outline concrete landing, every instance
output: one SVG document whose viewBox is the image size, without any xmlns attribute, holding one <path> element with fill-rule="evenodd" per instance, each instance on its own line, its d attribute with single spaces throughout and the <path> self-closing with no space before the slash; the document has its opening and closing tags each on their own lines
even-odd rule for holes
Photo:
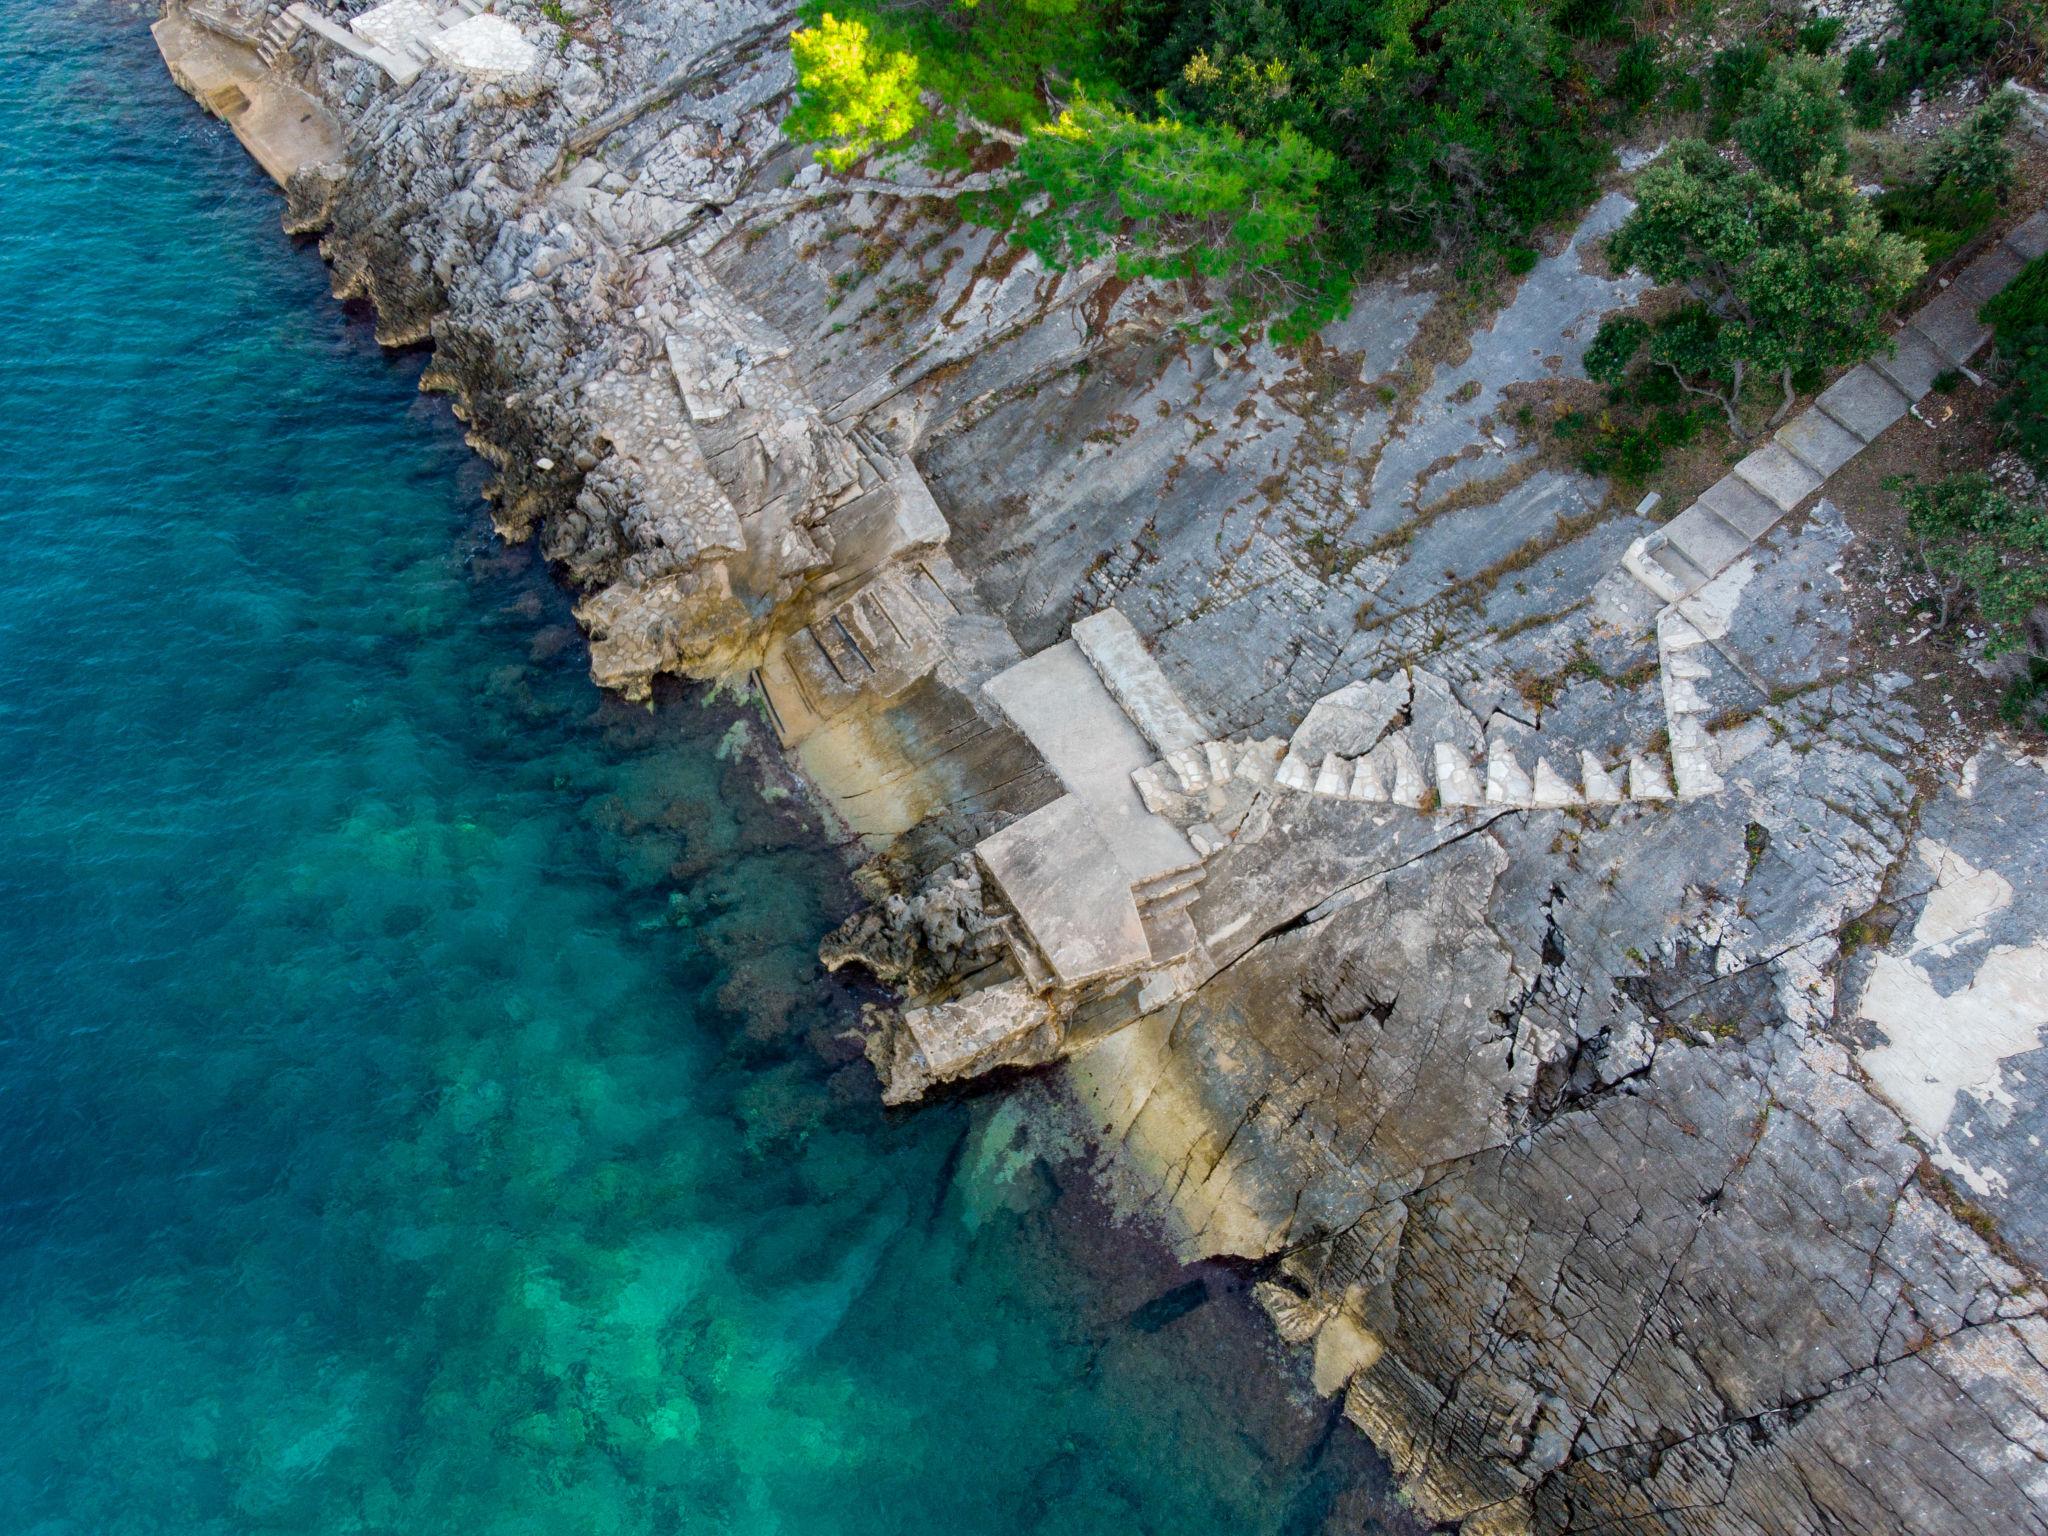
<svg viewBox="0 0 2048 1536">
<path fill-rule="evenodd" d="M 1071 639 L 1025 659 L 986 683 L 985 692 L 1011 723 L 1034 744 L 1068 790 L 1082 803 L 1094 828 L 1125 873 L 1124 885 L 1198 862 L 1193 849 L 1179 830 L 1146 809 L 1132 782 L 1132 774 L 1154 761 L 1156 754 L 1108 690 L 1078 645 Z"/>
<path fill-rule="evenodd" d="M 324 106 L 296 86 L 265 71 L 255 51 L 201 27 L 180 13 L 170 12 L 152 26 L 152 36 L 174 80 L 208 110 L 225 121 L 254 159 L 282 187 L 301 169 L 316 165 L 341 165 L 342 131 Z"/>
<path fill-rule="evenodd" d="M 1068 794 L 984 840 L 975 850 L 1063 986 L 1140 969 L 1152 960 L 1150 945 L 1130 887 L 1130 877 L 1105 841 L 1080 796 Z"/>
</svg>

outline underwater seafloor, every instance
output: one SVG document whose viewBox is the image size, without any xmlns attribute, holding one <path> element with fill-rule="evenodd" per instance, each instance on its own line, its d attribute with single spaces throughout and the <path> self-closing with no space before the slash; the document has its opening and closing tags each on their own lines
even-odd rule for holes
<svg viewBox="0 0 2048 1536">
<path fill-rule="evenodd" d="M 1072 1533 L 1339 1532 L 1406 1524 L 1364 1442 L 1303 1401 L 1228 1269 L 1182 1270 L 1096 1209 L 1083 1161 L 1038 1155 L 1018 1099 L 982 1098 L 889 1115 L 846 1033 L 858 999 L 816 965 L 818 939 L 851 908 L 844 862 L 800 804 L 746 761 L 747 716 L 677 691 L 650 713 L 598 694 L 564 596 L 535 556 L 491 541 L 474 461 L 444 403 L 416 392 L 423 357 L 380 353 L 365 319 L 330 301 L 318 254 L 280 234 L 275 190 L 164 77 L 141 8 L 96 0 L 0 1 L 0 527 L 0 1533 L 243 1533 Z"/>
</svg>

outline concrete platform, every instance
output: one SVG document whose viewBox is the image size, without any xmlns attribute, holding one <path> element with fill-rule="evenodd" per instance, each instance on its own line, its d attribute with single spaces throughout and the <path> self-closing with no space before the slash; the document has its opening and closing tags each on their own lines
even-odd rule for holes
<svg viewBox="0 0 2048 1536">
<path fill-rule="evenodd" d="M 1131 877 L 1111 851 L 1079 796 L 1069 794 L 1017 821 L 980 843 L 975 853 L 998 885 L 1062 984 L 1068 985 L 1138 969 L 1151 961 L 1151 949 L 1131 888 Z"/>
<path fill-rule="evenodd" d="M 1130 777 L 1157 756 L 1073 640 L 1068 640 L 1021 661 L 985 684 L 986 695 L 1034 746 L 1085 810 L 1097 834 L 1125 873 L 1126 895 L 1129 883 L 1197 862 L 1195 851 L 1176 827 L 1146 810 Z"/>
</svg>

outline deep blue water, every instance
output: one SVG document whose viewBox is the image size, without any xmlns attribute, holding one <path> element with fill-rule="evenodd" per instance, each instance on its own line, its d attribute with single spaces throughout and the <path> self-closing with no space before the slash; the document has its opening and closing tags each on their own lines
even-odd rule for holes
<svg viewBox="0 0 2048 1536">
<path fill-rule="evenodd" d="M 1186 1277 L 1091 1217 L 1068 1171 L 1012 1151 L 1012 1111 L 989 1099 L 890 1117 L 842 1041 L 855 1001 L 818 972 L 816 942 L 850 908 L 841 863 L 790 800 L 763 796 L 727 741 L 738 718 L 680 696 L 650 714 L 596 693 L 562 596 L 532 555 L 491 543 L 473 462 L 445 405 L 416 391 L 423 358 L 379 353 L 364 321 L 331 302 L 317 254 L 280 234 L 275 190 L 163 77 L 139 12 L 78 0 L 0 0 L 0 901 L 0 1532 L 129 1533 L 1101 1533 L 1354 1530 L 1359 1453 L 1284 1407 L 1250 1333 L 1222 1308 L 1131 1310 Z"/>
</svg>

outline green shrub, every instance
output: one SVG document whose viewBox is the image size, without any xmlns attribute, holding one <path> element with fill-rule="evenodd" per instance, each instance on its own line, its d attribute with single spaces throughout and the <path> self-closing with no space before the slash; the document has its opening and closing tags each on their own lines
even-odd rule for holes
<svg viewBox="0 0 2048 1536">
<path fill-rule="evenodd" d="M 2014 158 L 2006 138 L 2017 117 L 2018 99 L 2008 90 L 1990 99 L 1938 138 L 1928 150 L 1913 181 L 1881 193 L 1875 202 L 1886 229 L 1921 243 L 1929 265 L 1942 263 L 1989 227 L 2014 178 Z"/>
<path fill-rule="evenodd" d="M 2019 96 L 2011 89 L 2002 89 L 1968 115 L 1965 119 L 1939 136 L 1928 153 L 1925 174 L 1929 183 L 1949 185 L 1962 192 L 1990 191 L 2002 200 L 2013 184 L 2016 162 L 2008 140 L 2019 116 Z"/>
<path fill-rule="evenodd" d="M 1993 327 L 1995 348 L 2008 385 L 1996 408 L 2008 441 L 2037 469 L 2048 473 L 2048 256 L 2036 259 L 1982 309 L 1982 318 Z"/>
<path fill-rule="evenodd" d="M 2037 731 L 2048 731 L 2048 659 L 2029 658 L 2024 671 L 2010 683 L 2001 701 L 1999 712 L 2004 722 L 2015 728 L 2030 728 Z"/>
<path fill-rule="evenodd" d="M 1631 18 L 1635 0 L 1559 0 L 1552 8 L 1554 22 L 1561 34 L 1576 39 L 1610 41 L 1629 36 L 1632 31 Z"/>
<path fill-rule="evenodd" d="M 1910 88 L 1898 68 L 1886 66 L 1877 49 L 1869 43 L 1860 43 L 1844 57 L 1843 85 L 1855 125 L 1866 130 L 1874 130 L 1881 127 Z"/>
<path fill-rule="evenodd" d="M 1803 53 L 1813 56 L 1823 56 L 1830 52 L 1845 23 L 1843 18 L 1816 16 L 1805 22 L 1796 33 L 1797 46 Z"/>
<path fill-rule="evenodd" d="M 2033 612 L 2048 601 L 2048 509 L 2012 499 L 1981 473 L 1951 475 L 1935 483 L 1888 481 L 1907 512 L 1906 527 L 1924 569 L 1937 580 L 1938 626 L 1944 629 L 1970 607 L 1986 631 L 1984 651 L 1988 659 L 2017 652 L 2030 660 L 2043 659 L 2031 627 Z"/>
<path fill-rule="evenodd" d="M 1829 162 L 1838 168 L 1847 155 L 1847 108 L 1840 95 L 1842 67 L 1836 61 L 1797 56 L 1774 61 L 1765 80 L 1746 93 L 1745 110 L 1731 131 L 1744 152 L 1764 174 L 1782 185 L 1796 186 L 1806 173 Z"/>
<path fill-rule="evenodd" d="M 1910 185 L 1881 192 L 1873 202 L 1886 230 L 1921 244 L 1927 265 L 1938 266 L 1987 228 L 1997 212 L 1997 197 L 1989 191 L 1964 192 L 1945 185 L 1937 187 Z"/>
<path fill-rule="evenodd" d="M 1773 54 L 1769 47 L 1760 43 L 1737 43 L 1718 52 L 1709 65 L 1706 75 L 1707 102 L 1711 110 L 1707 131 L 1708 140 L 1718 142 L 1728 136 L 1736 116 L 1745 106 L 1747 96 L 1767 79 Z"/>
<path fill-rule="evenodd" d="M 2013 24 L 2007 13 L 2013 0 L 1901 0 L 1898 13 L 1899 32 L 1885 48 L 1885 62 L 1899 71 L 1907 87 L 1943 86 L 1962 74 L 1975 72 L 1991 58 Z"/>
<path fill-rule="evenodd" d="M 1617 55 L 1612 73 L 1606 87 L 1606 95 L 1620 106 L 1625 114 L 1632 115 L 1648 107 L 1656 98 L 1662 86 L 1663 73 L 1659 63 L 1660 47 L 1655 37 L 1644 37 L 1632 42 Z"/>
</svg>

